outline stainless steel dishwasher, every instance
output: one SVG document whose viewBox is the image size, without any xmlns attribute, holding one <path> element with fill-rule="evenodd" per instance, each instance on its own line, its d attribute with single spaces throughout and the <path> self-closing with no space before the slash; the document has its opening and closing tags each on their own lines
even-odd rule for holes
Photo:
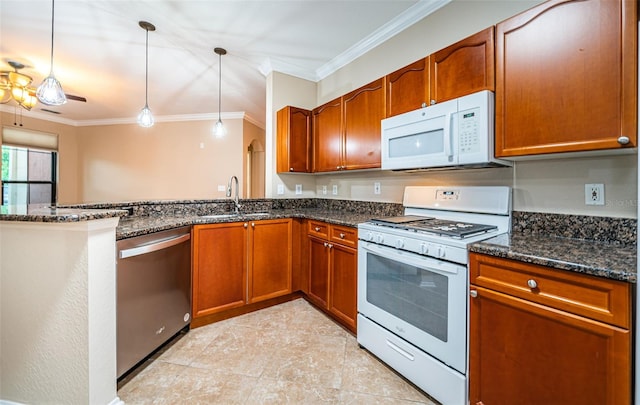
<svg viewBox="0 0 640 405">
<path fill-rule="evenodd" d="M 191 323 L 191 267 L 190 226 L 117 241 L 117 375 L 120 377 L 177 333 Z"/>
</svg>

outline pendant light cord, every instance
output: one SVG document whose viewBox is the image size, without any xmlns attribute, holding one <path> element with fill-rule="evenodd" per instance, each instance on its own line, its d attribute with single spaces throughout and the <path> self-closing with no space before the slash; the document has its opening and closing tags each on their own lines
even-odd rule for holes
<svg viewBox="0 0 640 405">
<path fill-rule="evenodd" d="M 51 29 L 51 45 L 50 66 L 50 75 L 52 75 L 53 70 L 53 66 L 54 46 L 54 26 L 55 4 L 55 0 L 52 0 L 52 20 L 51 24 L 52 28 Z"/>
<path fill-rule="evenodd" d="M 145 107 L 148 107 L 148 35 L 149 29 L 147 28 L 145 29 L 146 33 L 146 43 L 145 50 L 146 48 L 145 57 Z"/>
<path fill-rule="evenodd" d="M 218 117 L 220 122 L 221 120 L 221 58 L 222 54 L 220 52 L 219 54 L 219 117 Z"/>
</svg>

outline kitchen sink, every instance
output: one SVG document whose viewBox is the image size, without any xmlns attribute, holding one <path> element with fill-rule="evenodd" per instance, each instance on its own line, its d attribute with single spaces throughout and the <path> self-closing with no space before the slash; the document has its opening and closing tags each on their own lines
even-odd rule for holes
<svg viewBox="0 0 640 405">
<path fill-rule="evenodd" d="M 206 215 L 200 216 L 200 218 L 211 219 L 220 219 L 243 218 L 253 218 L 267 216 L 269 215 L 269 213 L 263 212 L 256 212 L 254 213 L 244 213 L 234 214 L 236 213 L 228 214 L 218 214 Z"/>
</svg>

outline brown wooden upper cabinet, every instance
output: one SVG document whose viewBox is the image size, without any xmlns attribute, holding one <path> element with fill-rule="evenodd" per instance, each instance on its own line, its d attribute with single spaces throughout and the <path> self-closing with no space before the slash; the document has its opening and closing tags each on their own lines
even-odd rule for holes
<svg viewBox="0 0 640 405">
<path fill-rule="evenodd" d="M 494 33 L 496 29 L 492 26 L 430 55 L 430 105 L 484 90 L 495 91 Z"/>
<path fill-rule="evenodd" d="M 398 70 L 386 76 L 387 92 L 387 117 L 396 115 L 426 106 L 483 90 L 495 91 L 494 32 L 494 27 L 490 27 Z"/>
<path fill-rule="evenodd" d="M 304 109 L 295 107 L 287 106 L 277 112 L 277 173 L 296 172 L 307 173 L 311 171 L 311 111 Z"/>
<path fill-rule="evenodd" d="M 314 144 L 313 161 L 313 172 L 319 172 L 375 168 L 379 168 L 381 163 L 380 153 L 381 121 L 385 116 L 385 78 L 381 78 L 313 110 L 313 119 L 312 123 Z"/>
<path fill-rule="evenodd" d="M 496 30 L 496 157 L 505 157 L 632 147 L 637 146 L 637 2 L 633 0 L 551 0 L 498 24 Z"/>
</svg>

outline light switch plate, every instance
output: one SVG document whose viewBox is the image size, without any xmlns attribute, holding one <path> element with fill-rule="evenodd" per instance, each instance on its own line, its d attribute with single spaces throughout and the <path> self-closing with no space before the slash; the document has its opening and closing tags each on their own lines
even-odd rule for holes
<svg viewBox="0 0 640 405">
<path fill-rule="evenodd" d="M 323 195 L 327 195 L 327 187 L 328 186 L 324 185 L 322 187 L 322 193 Z"/>
<path fill-rule="evenodd" d="M 277 187 L 277 194 L 280 195 L 284 195 L 285 191 L 284 190 L 284 185 L 282 184 L 278 184 Z"/>
<path fill-rule="evenodd" d="M 295 194 L 297 195 L 301 195 L 302 193 L 302 185 L 300 184 L 296 184 L 295 187 Z"/>
<path fill-rule="evenodd" d="M 374 194 L 378 195 L 381 194 L 381 187 L 380 182 L 374 182 Z"/>
<path fill-rule="evenodd" d="M 217 189 L 219 192 L 223 192 L 226 191 L 226 186 L 224 185 L 218 185 Z"/>
</svg>

